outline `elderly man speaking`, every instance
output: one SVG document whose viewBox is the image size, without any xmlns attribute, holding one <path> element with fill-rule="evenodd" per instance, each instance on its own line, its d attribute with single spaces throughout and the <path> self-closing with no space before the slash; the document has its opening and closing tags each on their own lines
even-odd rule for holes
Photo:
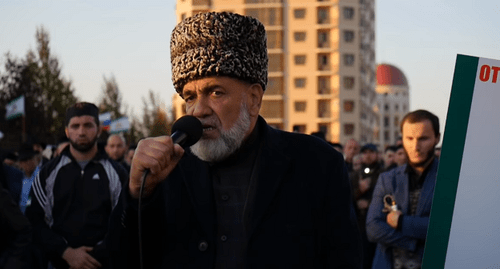
<svg viewBox="0 0 500 269">
<path fill-rule="evenodd" d="M 129 182 L 122 192 L 121 201 L 112 218 L 112 260 L 116 268 L 138 268 L 137 203 L 142 176 L 147 168 L 150 172 L 146 179 L 142 211 L 142 247 L 144 268 L 360 268 L 362 258 L 359 233 L 352 205 L 346 167 L 342 155 L 323 141 L 311 136 L 281 131 L 270 127 L 259 114 L 267 81 L 268 60 L 265 27 L 254 18 L 231 13 L 199 13 L 179 23 L 173 31 L 171 39 L 172 78 L 176 90 L 186 103 L 186 113 L 200 119 L 203 127 L 202 137 L 197 143 L 185 151 L 169 137 L 150 138 L 140 141 L 132 162 Z"/>
</svg>

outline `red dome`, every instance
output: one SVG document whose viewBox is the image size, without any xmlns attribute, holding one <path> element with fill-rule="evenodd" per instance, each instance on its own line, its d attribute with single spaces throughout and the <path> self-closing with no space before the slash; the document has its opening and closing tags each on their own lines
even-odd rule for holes
<svg viewBox="0 0 500 269">
<path fill-rule="evenodd" d="M 388 64 L 379 64 L 377 67 L 377 85 L 387 85 L 404 86 L 408 86 L 408 83 L 406 78 L 402 71 L 396 67 L 392 65 Z"/>
</svg>

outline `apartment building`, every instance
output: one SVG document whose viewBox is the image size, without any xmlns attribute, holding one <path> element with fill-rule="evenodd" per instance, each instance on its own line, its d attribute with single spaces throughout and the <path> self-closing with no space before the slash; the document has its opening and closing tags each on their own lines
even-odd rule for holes
<svg viewBox="0 0 500 269">
<path fill-rule="evenodd" d="M 213 11 L 227 11 L 252 16 L 260 20 L 266 26 L 269 58 L 269 79 L 261 110 L 261 114 L 270 125 L 283 130 L 300 132 L 308 134 L 319 131 L 324 132 L 328 141 L 344 143 L 352 137 L 363 143 L 376 142 L 379 132 L 378 124 L 379 121 L 375 88 L 376 82 L 375 45 L 375 0 L 177 0 L 176 11 L 177 21 L 200 12 Z M 183 101 L 176 94 L 173 98 L 175 116 L 180 118 L 184 113 Z"/>
</svg>

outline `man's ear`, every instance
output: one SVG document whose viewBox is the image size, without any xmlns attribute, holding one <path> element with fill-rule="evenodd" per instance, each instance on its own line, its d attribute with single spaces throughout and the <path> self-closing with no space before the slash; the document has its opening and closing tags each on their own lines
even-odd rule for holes
<svg viewBox="0 0 500 269">
<path fill-rule="evenodd" d="M 264 92 L 261 85 L 257 83 L 253 84 L 252 84 L 248 90 L 248 96 L 247 105 L 250 116 L 254 117 L 258 117 L 260 109 L 262 104 L 262 100 Z"/>
<path fill-rule="evenodd" d="M 65 134 L 68 139 L 69 139 L 68 129 L 66 126 L 65 130 Z"/>
</svg>

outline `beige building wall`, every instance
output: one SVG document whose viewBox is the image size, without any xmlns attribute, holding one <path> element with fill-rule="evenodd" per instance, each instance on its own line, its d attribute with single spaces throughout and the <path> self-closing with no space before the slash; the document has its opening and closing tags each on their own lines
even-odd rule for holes
<svg viewBox="0 0 500 269">
<path fill-rule="evenodd" d="M 271 126 L 288 131 L 295 131 L 309 134 L 318 131 L 324 131 L 328 141 L 345 143 L 349 138 L 354 138 L 362 143 L 374 142 L 378 133 L 378 117 L 376 113 L 374 35 L 374 0 L 342 0 L 332 1 L 302 0 L 177 0 L 176 14 L 178 23 L 182 18 L 204 11 L 229 11 L 256 17 L 265 25 L 268 37 L 269 69 L 269 80 L 264 97 L 261 114 Z M 175 95 L 173 100 L 176 117 L 183 115 L 183 100 Z"/>
</svg>

